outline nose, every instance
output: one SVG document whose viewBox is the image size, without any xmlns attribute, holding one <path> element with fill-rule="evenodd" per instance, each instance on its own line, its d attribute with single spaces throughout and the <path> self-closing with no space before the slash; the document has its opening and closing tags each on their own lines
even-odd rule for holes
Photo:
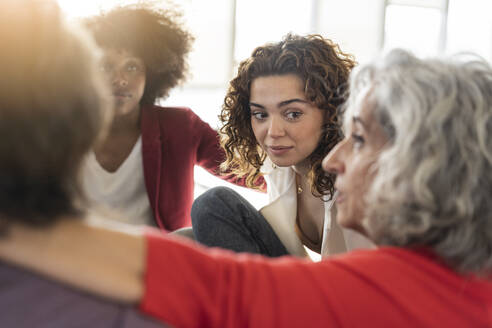
<svg viewBox="0 0 492 328">
<path fill-rule="evenodd" d="M 124 73 L 119 72 L 115 72 L 113 75 L 112 80 L 112 84 L 113 86 L 122 87 L 126 87 L 128 84 L 128 80 Z"/>
<path fill-rule="evenodd" d="M 283 124 L 282 119 L 273 116 L 270 121 L 270 123 L 268 131 L 268 135 L 273 138 L 277 137 L 281 137 L 285 135 L 285 130 Z"/>
<path fill-rule="evenodd" d="M 345 143 L 345 139 L 336 145 L 325 157 L 322 162 L 322 169 L 328 173 L 336 174 L 340 174 L 345 172 L 345 165 L 343 161 L 342 154 Z"/>
</svg>

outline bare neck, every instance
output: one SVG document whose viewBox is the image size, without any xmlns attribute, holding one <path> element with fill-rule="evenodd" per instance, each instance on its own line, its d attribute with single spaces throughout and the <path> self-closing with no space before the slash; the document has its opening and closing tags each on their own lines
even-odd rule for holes
<svg viewBox="0 0 492 328">
<path fill-rule="evenodd" d="M 116 115 L 113 119 L 109 132 L 109 136 L 114 135 L 125 134 L 129 131 L 140 130 L 140 116 L 141 111 L 139 107 L 126 114 L 122 115 Z"/>
<path fill-rule="evenodd" d="M 109 172 L 115 172 L 123 163 L 127 159 L 135 145 L 141 133 L 140 126 L 140 120 L 139 111 L 135 111 L 127 115 L 115 117 L 109 130 L 107 135 L 103 141 L 95 147 L 94 152 L 97 160 L 104 169 Z"/>
<path fill-rule="evenodd" d="M 313 195 L 311 191 L 311 185 L 307 176 L 310 169 L 309 161 L 304 161 L 294 166 L 293 169 L 296 173 L 297 208 L 297 225 L 299 236 L 305 245 L 309 247 L 312 250 L 319 253 L 321 252 L 321 244 L 323 232 L 324 218 L 324 203 L 322 199 Z"/>
</svg>

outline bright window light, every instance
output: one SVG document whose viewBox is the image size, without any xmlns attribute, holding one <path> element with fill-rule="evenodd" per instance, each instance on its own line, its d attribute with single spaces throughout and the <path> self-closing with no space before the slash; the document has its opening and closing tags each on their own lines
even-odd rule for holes
<svg viewBox="0 0 492 328">
<path fill-rule="evenodd" d="M 236 21 L 236 39 L 235 60 L 239 62 L 247 58 L 256 47 L 268 42 L 277 42 L 286 34 L 290 32 L 303 35 L 309 34 L 311 25 L 312 1 L 286 0 L 237 0 Z"/>
<path fill-rule="evenodd" d="M 474 0 L 451 0 L 449 6 L 448 29 L 447 47 L 446 52 L 452 54 L 463 51 L 470 52 L 474 52 L 480 55 L 486 59 L 492 62 L 492 21 L 491 17 L 492 9 L 492 1 Z"/>
<path fill-rule="evenodd" d="M 421 56 L 430 56 L 438 54 L 439 37 L 441 26 L 441 19 L 442 15 L 439 9 L 430 8 L 395 5 L 389 5 L 386 9 L 385 36 L 384 51 L 394 48 L 404 48 L 411 51 L 416 55 Z"/>
<path fill-rule="evenodd" d="M 109 0 L 87 1 L 63 0 L 57 0 L 61 9 L 64 11 L 68 18 L 72 18 L 85 17 L 97 14 L 102 10 L 106 10 L 117 5 L 123 5 L 137 2 L 135 0 L 131 1 L 131 0 L 126 1 L 124 0 Z"/>
</svg>

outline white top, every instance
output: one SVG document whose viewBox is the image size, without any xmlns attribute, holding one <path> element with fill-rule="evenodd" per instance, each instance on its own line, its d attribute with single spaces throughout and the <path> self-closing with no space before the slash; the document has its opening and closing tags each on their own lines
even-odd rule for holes
<svg viewBox="0 0 492 328">
<path fill-rule="evenodd" d="M 82 171 L 82 181 L 85 192 L 89 200 L 95 204 L 117 212 L 116 215 L 112 216 L 115 220 L 136 225 L 154 225 L 153 217 L 145 185 L 141 152 L 141 137 L 139 137 L 130 154 L 116 171 L 111 173 L 102 168 L 96 158 L 94 153 L 90 152 Z"/>
<path fill-rule="evenodd" d="M 259 210 L 269 223 L 290 254 L 301 257 L 308 256 L 305 248 L 298 236 L 296 232 L 297 202 L 297 192 L 295 175 L 295 171 L 290 167 L 274 167 L 271 161 L 267 158 L 262 166 L 261 171 L 265 174 L 265 178 L 267 185 L 267 191 L 270 203 Z M 369 239 L 354 231 L 340 227 L 336 220 L 336 207 L 333 205 L 336 194 L 331 201 L 324 202 L 325 211 L 321 251 L 322 257 L 344 252 L 358 248 L 371 248 L 375 246 Z"/>
</svg>

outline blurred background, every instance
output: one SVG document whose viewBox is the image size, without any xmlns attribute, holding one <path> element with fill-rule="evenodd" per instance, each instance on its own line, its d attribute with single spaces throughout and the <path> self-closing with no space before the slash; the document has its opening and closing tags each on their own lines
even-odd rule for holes
<svg viewBox="0 0 492 328">
<path fill-rule="evenodd" d="M 238 63 L 249 56 L 254 48 L 267 42 L 276 42 L 289 32 L 303 35 L 317 33 L 338 43 L 343 51 L 353 54 L 359 63 L 364 63 L 380 53 L 395 47 L 403 47 L 420 56 L 446 55 L 464 51 L 477 53 L 492 63 L 492 0 L 202 0 L 176 0 L 172 2 L 183 15 L 183 21 L 195 37 L 194 49 L 189 57 L 190 73 L 186 83 L 172 91 L 169 98 L 162 100 L 161 106 L 188 106 L 215 129 L 219 127 L 218 117 L 229 80 L 234 76 Z M 59 4 L 69 17 L 75 19 L 95 14 L 102 10 L 108 10 L 114 6 L 135 3 L 139 1 L 95 0 L 78 1 L 70 0 L 58 0 Z M 227 184 L 198 167 L 195 170 L 196 187 L 195 197 L 211 186 Z M 240 192 L 258 207 L 266 203 L 266 195 L 240 188 Z M 156 5 L 166 6 L 166 2 L 152 1 Z"/>
</svg>

